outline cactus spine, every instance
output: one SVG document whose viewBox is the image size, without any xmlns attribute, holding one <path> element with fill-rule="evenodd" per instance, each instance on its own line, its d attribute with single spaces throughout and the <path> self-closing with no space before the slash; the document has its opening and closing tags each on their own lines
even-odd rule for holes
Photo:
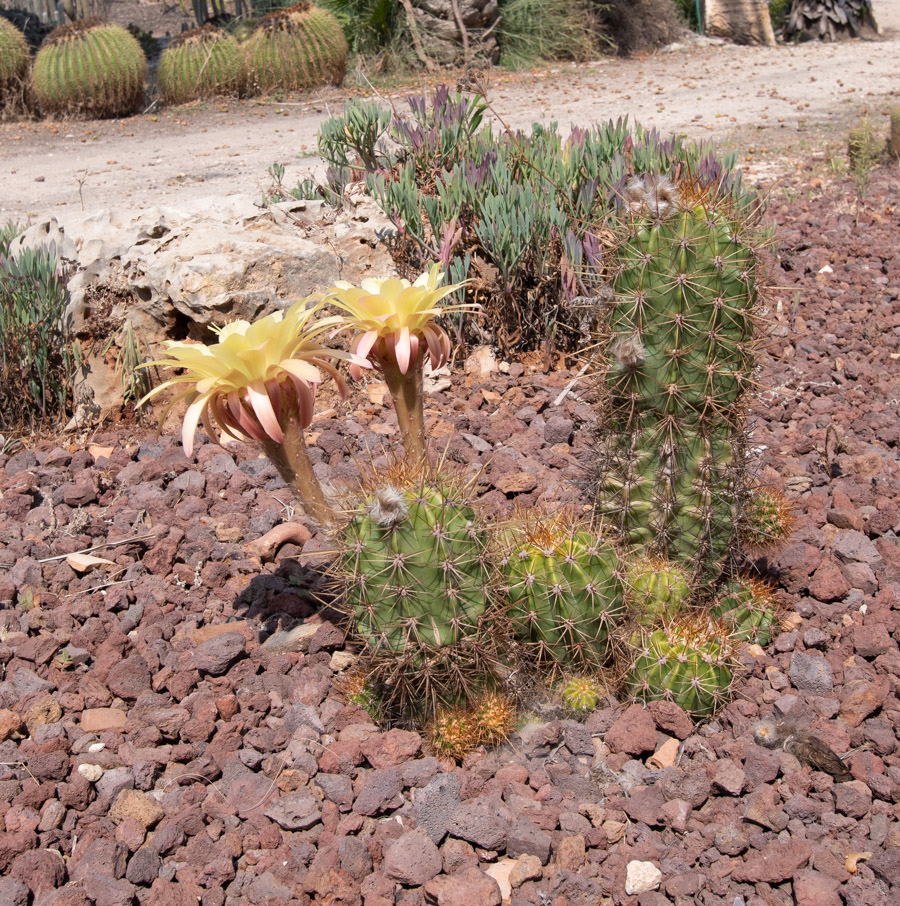
<svg viewBox="0 0 900 906">
<path fill-rule="evenodd" d="M 224 31 L 212 25 L 206 25 L 177 36 L 161 55 L 158 73 L 158 82 L 161 95 L 166 102 L 174 104 L 220 95 L 241 95 L 246 79 L 244 59 L 235 39 Z"/>
<path fill-rule="evenodd" d="M 251 37 L 246 46 L 249 80 L 261 93 L 277 89 L 290 90 L 303 90 L 326 84 L 341 85 L 345 72 L 348 47 L 342 28 L 333 14 L 304 2 L 285 10 L 278 10 L 267 15 L 261 20 L 260 27 Z"/>
<path fill-rule="evenodd" d="M 602 685 L 595 678 L 588 676 L 572 676 L 562 684 L 559 691 L 564 705 L 569 710 L 580 713 L 584 713 L 595 710 L 599 704 L 604 692 Z"/>
<path fill-rule="evenodd" d="M 56 29 L 48 35 L 35 60 L 32 77 L 32 85 L 41 109 L 48 114 L 78 113 L 89 116 L 104 117 L 127 115 L 134 112 L 143 101 L 146 72 L 146 59 L 138 41 L 126 29 L 92 18 L 88 18 Z"/>
<path fill-rule="evenodd" d="M 11 22 L 0 16 L 0 104 L 4 99 L 7 93 L 17 85 L 23 82 L 27 74 L 28 64 L 30 55 L 28 45 L 22 34 Z"/>
<path fill-rule="evenodd" d="M 648 626 L 660 620 L 671 620 L 681 612 L 691 592 L 689 577 L 680 565 L 658 558 L 635 557 L 629 565 L 626 572 L 627 598 L 634 618 L 643 625 Z"/>
<path fill-rule="evenodd" d="M 711 609 L 711 615 L 720 620 L 728 628 L 733 639 L 763 645 L 767 645 L 771 639 L 773 630 L 777 623 L 778 610 L 772 587 L 761 580 L 744 577 L 739 577 L 729 581 L 719 590 Z"/>
</svg>

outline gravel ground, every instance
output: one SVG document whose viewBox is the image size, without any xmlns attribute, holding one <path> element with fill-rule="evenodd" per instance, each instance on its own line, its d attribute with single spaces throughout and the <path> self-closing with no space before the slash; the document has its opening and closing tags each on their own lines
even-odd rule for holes
<svg viewBox="0 0 900 906">
<path fill-rule="evenodd" d="M 43 444 L 0 460 L 0 906 L 189 906 L 320 904 L 495 906 L 510 889 L 512 906 L 587 904 L 743 906 L 885 906 L 900 901 L 900 650 L 900 433 L 898 191 L 895 168 L 876 171 L 865 204 L 856 207 L 849 182 L 797 172 L 771 200 L 769 216 L 778 226 L 763 394 L 752 412 L 763 479 L 785 489 L 798 508 L 797 532 L 776 558 L 756 564 L 775 581 L 789 618 L 765 652 L 745 653 L 737 696 L 717 717 L 696 728 L 677 707 L 607 702 L 585 721 L 531 722 L 500 751 L 477 751 L 460 767 L 436 759 L 416 733 L 381 730 L 340 696 L 337 680 L 348 662 L 342 632 L 316 612 L 306 569 L 326 544 L 302 522 L 273 558 L 252 543 L 291 515 L 289 498 L 271 466 L 243 447 L 200 446 L 191 462 L 174 439 L 124 425 L 77 445 Z M 458 461 L 485 466 L 480 491 L 491 509 L 575 499 L 594 414 L 582 399 L 553 403 L 572 375 L 565 370 L 545 375 L 514 362 L 507 373 L 454 375 L 453 386 L 428 398 L 432 435 Z M 396 419 L 374 396 L 361 393 L 320 416 L 314 427 L 314 455 L 321 477 L 339 481 L 355 472 L 345 452 L 394 442 Z M 756 745 L 750 727 L 777 707 L 848 759 L 842 783 L 788 752 Z M 64 555 L 101 544 L 110 564 L 79 575 Z M 647 758 L 672 737 L 681 743 L 678 765 L 656 771 Z M 302 626 L 290 651 L 262 644 L 276 628 Z"/>
</svg>

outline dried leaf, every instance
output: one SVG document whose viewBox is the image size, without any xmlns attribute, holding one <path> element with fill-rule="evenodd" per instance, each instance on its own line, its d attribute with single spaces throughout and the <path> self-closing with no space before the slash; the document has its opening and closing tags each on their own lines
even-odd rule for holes
<svg viewBox="0 0 900 906">
<path fill-rule="evenodd" d="M 105 566 L 117 566 L 114 562 L 107 559 L 86 554 L 76 553 L 71 553 L 66 558 L 67 564 L 75 571 L 79 573 L 87 572 L 96 567 Z"/>
</svg>

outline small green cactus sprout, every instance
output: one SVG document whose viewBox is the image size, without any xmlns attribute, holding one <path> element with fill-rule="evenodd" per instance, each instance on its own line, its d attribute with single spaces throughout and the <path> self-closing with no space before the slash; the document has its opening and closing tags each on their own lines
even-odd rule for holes
<svg viewBox="0 0 900 906">
<path fill-rule="evenodd" d="M 569 710 L 580 713 L 591 712 L 597 708 L 604 694 L 604 688 L 598 680 L 591 676 L 582 675 L 569 677 L 559 689 L 563 704 Z"/>
<path fill-rule="evenodd" d="M 690 579 L 685 569 L 677 563 L 661 558 L 635 556 L 628 566 L 626 574 L 627 596 L 633 616 L 642 625 L 649 626 L 661 620 L 669 621 L 679 614 L 691 593 Z"/>
<path fill-rule="evenodd" d="M 731 665 L 732 648 L 727 628 L 704 613 L 687 618 L 683 617 L 643 638 L 632 666 L 626 678 L 626 688 L 633 697 L 641 701 L 666 700 L 676 703 L 695 719 L 710 716 L 730 696 L 733 680 Z"/>
<path fill-rule="evenodd" d="M 28 45 L 22 33 L 7 19 L 0 17 L 0 104 L 4 101 L 7 93 L 23 82 L 26 78 L 30 55 Z"/>
<path fill-rule="evenodd" d="M 175 104 L 221 95 L 240 95 L 243 91 L 246 79 L 245 61 L 236 40 L 225 31 L 210 24 L 188 31 L 174 38 L 162 54 L 159 62 L 158 81 L 160 92 L 166 103 Z"/>
<path fill-rule="evenodd" d="M 475 723 L 470 712 L 456 708 L 445 710 L 441 710 L 427 728 L 427 738 L 436 756 L 460 762 L 479 744 Z"/>
<path fill-rule="evenodd" d="M 570 510 L 548 515 L 526 515 L 516 527 L 506 533 L 513 539 L 503 557 L 505 582 L 511 607 L 509 613 L 516 634 L 537 662 L 552 666 L 600 667 L 607 661 L 611 650 L 611 632 L 624 614 L 624 589 L 620 576 L 619 554 L 612 545 L 594 536 L 588 526 L 580 522 Z"/>
<path fill-rule="evenodd" d="M 380 723 L 382 719 L 381 708 L 381 699 L 374 685 L 362 670 L 354 669 L 340 681 L 340 691 L 348 703 L 361 708 L 368 713 L 375 723 Z"/>
<path fill-rule="evenodd" d="M 795 521 L 793 508 L 781 492 L 773 488 L 761 488 L 752 493 L 746 502 L 738 519 L 738 531 L 740 540 L 749 553 L 756 554 L 770 552 L 785 542 L 792 532 Z"/>
<path fill-rule="evenodd" d="M 511 699 L 495 692 L 488 692 L 476 703 L 471 712 L 471 719 L 474 726 L 475 735 L 478 741 L 490 745 L 500 745 L 507 740 L 515 728 L 517 715 L 517 709 Z"/>
<path fill-rule="evenodd" d="M 252 85 L 263 93 L 277 89 L 288 90 L 303 90 L 327 84 L 341 85 L 345 73 L 348 45 L 339 21 L 330 13 L 307 2 L 301 2 L 290 8 L 269 13 L 261 20 L 259 29 L 251 36 L 246 45 L 248 73 Z"/>
<path fill-rule="evenodd" d="M 35 59 L 32 76 L 32 86 L 41 109 L 48 114 L 79 114 L 95 117 L 123 116 L 133 113 L 143 102 L 146 73 L 146 59 L 138 41 L 125 29 L 94 18 L 87 18 L 56 29 L 45 39 Z"/>
<path fill-rule="evenodd" d="M 729 628 L 732 639 L 766 646 L 769 642 L 778 621 L 778 608 L 772 586 L 761 580 L 749 577 L 739 577 L 728 581 L 719 591 L 711 608 L 711 615 L 722 621 Z"/>
</svg>

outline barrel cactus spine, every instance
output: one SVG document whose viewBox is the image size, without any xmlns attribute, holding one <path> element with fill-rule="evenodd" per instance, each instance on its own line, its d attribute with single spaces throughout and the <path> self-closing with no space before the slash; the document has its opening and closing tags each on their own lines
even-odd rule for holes
<svg viewBox="0 0 900 906">
<path fill-rule="evenodd" d="M 22 34 L 11 22 L 0 16 L 0 104 L 3 104 L 7 94 L 13 91 L 25 81 L 27 75 L 30 53 L 27 42 Z"/>
<path fill-rule="evenodd" d="M 159 64 L 158 82 L 161 95 L 167 103 L 176 104 L 221 95 L 242 95 L 246 81 L 246 71 L 243 55 L 235 39 L 225 31 L 210 24 L 178 35 L 162 53 Z"/>
<path fill-rule="evenodd" d="M 710 610 L 711 615 L 719 620 L 728 628 L 731 638 L 737 641 L 765 645 L 769 643 L 778 624 L 779 607 L 772 586 L 763 580 L 753 577 L 739 576 L 728 581 L 719 589 Z"/>
<path fill-rule="evenodd" d="M 266 15 L 245 46 L 249 80 L 256 89 L 263 92 L 274 90 L 303 90 L 327 84 L 341 85 L 345 73 L 348 46 L 340 23 L 332 14 L 307 2 L 302 2 L 284 10 L 277 10 Z"/>
<path fill-rule="evenodd" d="M 795 522 L 794 508 L 781 491 L 774 488 L 761 487 L 756 489 L 747 495 L 738 518 L 738 532 L 740 540 L 747 552 L 753 555 L 770 552 L 784 543 L 792 532 Z"/>
<path fill-rule="evenodd" d="M 139 43 L 126 29 L 89 17 L 55 29 L 45 40 L 35 59 L 32 75 L 32 86 L 41 109 L 48 114 L 78 114 L 100 117 L 122 116 L 134 113 L 143 102 L 146 73 L 146 59 Z"/>
</svg>

